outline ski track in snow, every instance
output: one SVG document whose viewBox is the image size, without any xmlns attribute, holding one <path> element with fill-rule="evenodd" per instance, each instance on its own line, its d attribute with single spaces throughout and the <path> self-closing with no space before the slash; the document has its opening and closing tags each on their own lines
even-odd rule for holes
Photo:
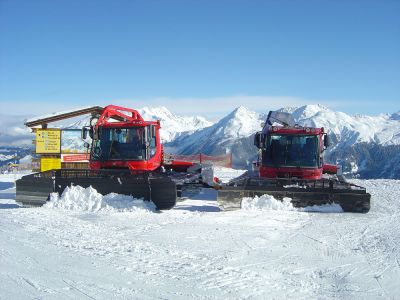
<svg viewBox="0 0 400 300">
<path fill-rule="evenodd" d="M 214 191 L 204 190 L 202 194 L 177 204 L 176 208 L 159 213 L 148 210 L 121 211 L 101 210 L 95 212 L 60 209 L 55 207 L 19 208 L 11 198 L 16 189 L 4 183 L 0 192 L 0 299 L 109 299 L 113 298 L 146 299 L 243 299 L 290 298 L 294 299 L 331 298 L 396 299 L 400 293 L 400 180 L 353 180 L 357 184 L 365 186 L 372 195 L 372 207 L 369 214 L 298 212 L 284 209 L 221 211 L 216 207 Z"/>
</svg>

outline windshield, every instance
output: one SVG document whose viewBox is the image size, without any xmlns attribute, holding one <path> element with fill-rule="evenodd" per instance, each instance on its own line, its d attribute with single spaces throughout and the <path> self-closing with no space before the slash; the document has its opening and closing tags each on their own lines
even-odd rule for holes
<svg viewBox="0 0 400 300">
<path fill-rule="evenodd" d="M 99 140 L 94 140 L 93 142 L 91 154 L 92 160 L 144 160 L 146 151 L 145 142 L 145 127 L 131 127 L 127 128 L 100 128 L 100 135 Z"/>
<path fill-rule="evenodd" d="M 318 135 L 275 135 L 269 135 L 265 142 L 265 146 L 266 150 L 263 154 L 263 164 L 268 166 L 299 167 L 317 167 L 319 158 L 318 151 Z"/>
</svg>

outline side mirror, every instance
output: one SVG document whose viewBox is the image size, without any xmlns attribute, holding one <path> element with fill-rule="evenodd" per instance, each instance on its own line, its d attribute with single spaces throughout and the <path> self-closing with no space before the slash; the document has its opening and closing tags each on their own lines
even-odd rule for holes
<svg viewBox="0 0 400 300">
<path fill-rule="evenodd" d="M 329 147 L 331 143 L 330 144 L 330 139 L 328 135 L 326 133 L 324 136 L 324 147 L 327 148 Z"/>
<path fill-rule="evenodd" d="M 84 148 L 89 149 L 90 148 L 90 144 L 86 142 L 84 142 L 84 146 L 83 144 Z"/>
<path fill-rule="evenodd" d="M 84 140 L 87 138 L 87 131 L 88 131 L 87 127 L 83 127 L 81 131 L 81 139 Z"/>
<path fill-rule="evenodd" d="M 254 138 L 254 144 L 257 148 L 261 149 L 262 147 L 262 142 L 261 138 L 262 136 L 261 132 L 256 132 Z"/>
</svg>

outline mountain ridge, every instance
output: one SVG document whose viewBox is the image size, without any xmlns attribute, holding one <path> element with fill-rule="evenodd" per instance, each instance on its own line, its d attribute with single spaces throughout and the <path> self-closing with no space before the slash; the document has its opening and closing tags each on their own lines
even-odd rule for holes
<svg viewBox="0 0 400 300">
<path fill-rule="evenodd" d="M 390 115 L 367 116 L 359 115 L 351 116 L 345 113 L 332 110 L 322 105 L 317 104 L 298 107 L 286 107 L 279 110 L 292 113 L 297 124 L 308 127 L 324 127 L 331 139 L 333 145 L 325 151 L 325 157 L 328 162 L 341 164 L 344 171 L 349 177 L 358 177 L 372 178 L 376 176 L 386 178 L 400 178 L 400 169 L 396 167 L 400 159 L 400 121 L 393 117 L 397 113 Z M 257 153 L 257 148 L 253 146 L 253 137 L 255 132 L 261 130 L 260 124 L 264 122 L 267 114 L 258 114 L 243 107 L 239 107 L 210 127 L 189 133 L 184 132 L 176 139 L 166 144 L 167 148 L 182 154 L 191 154 L 201 152 L 211 155 L 219 155 L 232 152 L 234 168 L 250 168 L 252 161 L 256 159 Z M 237 125 L 248 121 L 246 130 L 235 131 L 242 127 Z"/>
<path fill-rule="evenodd" d="M 395 166 L 400 165 L 400 111 L 390 114 L 381 114 L 376 116 L 358 115 L 351 115 L 330 109 L 320 104 L 312 104 L 299 107 L 284 107 L 278 110 L 292 113 L 295 120 L 299 125 L 311 127 L 324 127 L 331 138 L 332 145 L 325 153 L 326 160 L 335 163 L 341 164 L 345 173 L 349 176 L 360 176 L 364 178 L 400 178 L 400 169 Z M 233 157 L 233 166 L 240 168 L 250 168 L 252 161 L 256 158 L 257 150 L 253 145 L 253 137 L 255 132 L 261 130 L 260 124 L 265 121 L 268 110 L 261 114 L 250 110 L 244 106 L 239 106 L 214 124 L 201 116 L 180 116 L 174 114 L 161 105 L 160 107 L 144 107 L 138 110 L 146 120 L 161 120 L 161 134 L 166 150 L 171 153 L 187 154 L 202 153 L 210 155 L 219 155 L 231 152 Z M 19 141 L 32 141 L 32 136 L 28 129 L 18 124 L 17 120 L 13 118 L 2 118 L 0 133 L 0 143 L 3 147 Z M 85 117 L 64 128 L 80 128 L 84 125 L 88 125 L 89 118 Z"/>
</svg>

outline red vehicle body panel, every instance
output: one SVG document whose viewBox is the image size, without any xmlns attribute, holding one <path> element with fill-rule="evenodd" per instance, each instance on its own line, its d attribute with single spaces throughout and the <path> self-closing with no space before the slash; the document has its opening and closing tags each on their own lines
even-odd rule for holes
<svg viewBox="0 0 400 300">
<path fill-rule="evenodd" d="M 322 176 L 322 168 L 301 168 L 285 167 L 273 168 L 275 167 L 260 166 L 259 171 L 260 177 L 271 178 L 294 178 L 309 179 L 320 179 Z"/>
<path fill-rule="evenodd" d="M 102 161 L 90 160 L 89 165 L 90 169 L 126 169 L 142 171 L 153 171 L 164 165 L 163 158 L 163 148 L 160 137 L 159 131 L 161 127 L 159 121 L 145 121 L 141 116 L 137 110 L 113 105 L 110 105 L 105 107 L 95 126 L 96 130 L 100 125 L 104 128 L 112 128 L 143 127 L 151 125 L 155 126 L 156 134 L 156 150 L 154 155 L 148 160 L 108 160 Z M 195 164 L 191 162 L 179 161 L 172 161 L 166 166 L 176 170 L 185 170 L 189 167 Z M 115 119 L 111 122 L 109 119 Z"/>
<path fill-rule="evenodd" d="M 320 162 L 320 166 L 315 168 L 309 167 L 303 167 L 281 166 L 277 167 L 261 165 L 259 168 L 259 176 L 266 178 L 291 178 L 308 179 L 312 180 L 321 178 L 323 173 L 337 174 L 337 167 L 333 165 L 327 165 Z M 318 136 L 319 146 L 318 150 L 321 161 L 322 161 L 322 153 L 324 150 L 323 135 L 324 137 L 324 128 L 298 127 L 290 127 L 272 126 L 268 134 L 272 135 L 276 134 L 283 135 L 290 135 L 294 136 L 303 135 L 314 135 Z"/>
</svg>

